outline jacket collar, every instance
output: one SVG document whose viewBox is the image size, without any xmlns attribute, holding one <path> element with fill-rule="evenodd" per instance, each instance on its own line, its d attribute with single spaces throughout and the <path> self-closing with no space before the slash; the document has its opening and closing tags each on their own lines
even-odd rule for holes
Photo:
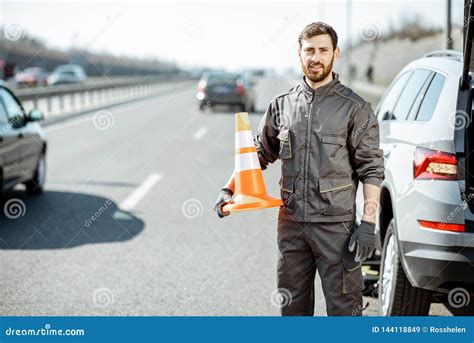
<svg viewBox="0 0 474 343">
<path fill-rule="evenodd" d="M 340 84 L 339 77 L 339 75 L 333 71 L 332 73 L 333 77 L 333 80 L 332 80 L 328 83 L 316 89 L 311 88 L 306 82 L 305 80 L 305 76 L 304 75 L 301 83 L 303 92 L 304 92 L 308 100 L 308 101 L 313 102 L 315 96 L 329 95 L 334 93 L 334 91 L 337 85 Z"/>
</svg>

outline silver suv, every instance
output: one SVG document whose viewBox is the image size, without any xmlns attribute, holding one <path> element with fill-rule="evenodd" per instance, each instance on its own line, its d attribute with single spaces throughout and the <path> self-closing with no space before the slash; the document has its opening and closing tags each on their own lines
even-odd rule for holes
<svg viewBox="0 0 474 343">
<path fill-rule="evenodd" d="M 467 107 L 467 101 L 457 101 L 464 95 L 460 90 L 460 80 L 463 70 L 463 57 L 461 53 L 449 50 L 431 52 L 406 66 L 397 76 L 387 90 L 375 110 L 380 126 L 380 145 L 385 157 L 385 179 L 381 186 L 381 196 L 377 226 L 377 247 L 381 253 L 378 294 L 380 315 L 427 315 L 432 301 L 446 301 L 448 295 L 467 303 L 474 288 L 474 217 L 470 202 L 474 196 L 465 192 L 464 168 L 454 139 L 469 128 L 472 103 Z M 463 110 L 462 104 L 468 108 Z"/>
</svg>

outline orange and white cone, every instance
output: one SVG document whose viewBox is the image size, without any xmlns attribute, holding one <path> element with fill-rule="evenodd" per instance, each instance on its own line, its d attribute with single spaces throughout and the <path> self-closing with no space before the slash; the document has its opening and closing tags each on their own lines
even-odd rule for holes
<svg viewBox="0 0 474 343">
<path fill-rule="evenodd" d="M 223 207 L 223 211 L 235 212 L 240 211 L 261 209 L 281 206 L 283 204 L 282 200 L 273 197 L 267 194 L 262 172 L 252 134 L 248 113 L 244 112 L 236 113 L 235 160 L 235 167 L 234 171 L 235 185 L 233 200 Z"/>
</svg>

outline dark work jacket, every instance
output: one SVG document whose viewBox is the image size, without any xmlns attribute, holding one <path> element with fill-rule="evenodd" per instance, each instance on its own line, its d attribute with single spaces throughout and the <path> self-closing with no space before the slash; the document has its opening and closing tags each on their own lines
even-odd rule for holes
<svg viewBox="0 0 474 343">
<path fill-rule="evenodd" d="M 273 99 L 261 121 L 258 131 L 254 138 L 262 170 L 266 168 L 268 164 L 281 159 L 281 196 L 284 204 L 280 209 L 280 215 L 290 220 L 312 222 L 326 222 L 349 221 L 355 219 L 355 198 L 359 181 L 379 186 L 384 178 L 384 169 L 383 152 L 379 147 L 379 124 L 369 104 L 352 90 L 340 83 L 338 75 L 333 73 L 334 80 L 315 90 L 308 86 L 304 80 L 297 86 L 285 93 Z"/>
</svg>

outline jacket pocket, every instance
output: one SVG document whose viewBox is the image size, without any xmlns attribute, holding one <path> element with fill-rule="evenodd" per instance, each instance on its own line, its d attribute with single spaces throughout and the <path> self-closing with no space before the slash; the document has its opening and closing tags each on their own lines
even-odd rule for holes
<svg viewBox="0 0 474 343">
<path fill-rule="evenodd" d="M 354 256 L 347 256 L 349 257 L 344 257 L 342 262 L 343 266 L 342 294 L 346 294 L 363 291 L 364 287 L 364 283 L 363 278 L 361 267 L 361 263 L 355 261 Z"/>
<path fill-rule="evenodd" d="M 332 144 L 339 145 L 345 145 L 346 143 L 346 136 L 332 135 L 324 134 L 321 139 L 322 143 Z"/>
<path fill-rule="evenodd" d="M 319 191 L 321 200 L 320 203 L 320 213 L 327 215 L 343 215 L 352 213 L 355 201 L 355 191 L 354 181 L 350 178 L 328 179 L 321 178 L 319 181 Z"/>
<path fill-rule="evenodd" d="M 294 207 L 296 199 L 294 197 L 294 177 L 290 176 L 283 176 L 280 180 L 281 196 L 283 203 L 283 207 L 286 213 L 291 214 L 295 213 L 294 212 Z"/>
<path fill-rule="evenodd" d="M 286 128 L 282 128 L 279 133 L 277 137 L 280 141 L 280 145 L 279 158 L 282 159 L 288 159 L 292 158 L 291 133 L 290 130 Z"/>
<path fill-rule="evenodd" d="M 346 145 L 346 138 L 345 136 L 337 135 L 323 134 L 321 138 L 323 153 L 329 158 L 335 158 L 341 148 Z"/>
</svg>

